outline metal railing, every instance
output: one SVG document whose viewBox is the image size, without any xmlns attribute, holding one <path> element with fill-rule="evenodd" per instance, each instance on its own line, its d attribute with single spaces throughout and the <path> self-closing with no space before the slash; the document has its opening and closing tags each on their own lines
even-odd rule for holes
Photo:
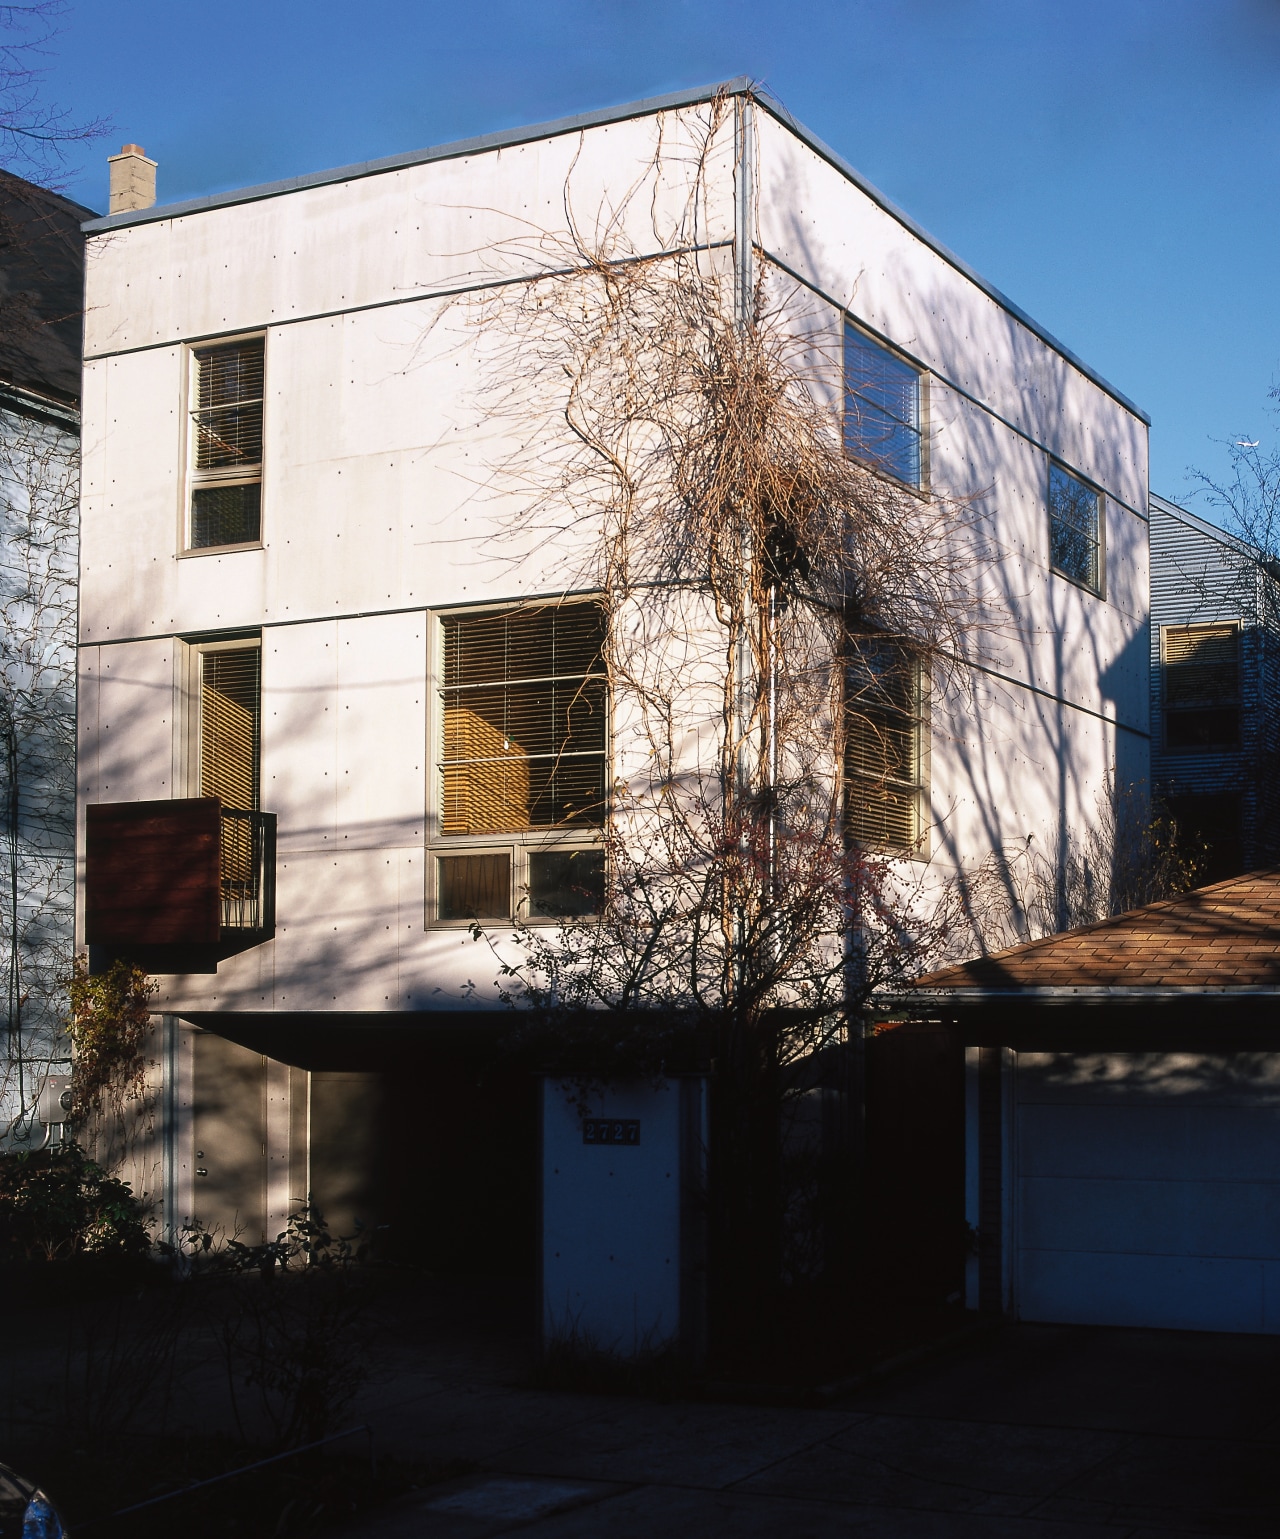
<svg viewBox="0 0 1280 1539">
<path fill-rule="evenodd" d="M 276 819 L 274 814 L 223 808 L 221 814 L 221 924 L 223 931 L 273 932 L 275 921 Z"/>
</svg>

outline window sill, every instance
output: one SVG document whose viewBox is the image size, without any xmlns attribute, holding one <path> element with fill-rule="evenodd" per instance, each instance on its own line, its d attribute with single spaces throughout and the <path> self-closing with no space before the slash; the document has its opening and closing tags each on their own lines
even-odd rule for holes
<svg viewBox="0 0 1280 1539">
<path fill-rule="evenodd" d="M 1067 582 L 1082 591 L 1105 602 L 1105 595 L 1101 587 L 1096 587 L 1075 577 L 1071 574 L 1064 571 L 1050 564 L 1049 571 L 1051 575 Z"/>
<path fill-rule="evenodd" d="M 861 457 L 845 445 L 843 450 L 845 457 L 868 473 L 888 486 L 908 494 L 926 503 L 931 502 L 931 489 L 927 482 L 920 484 L 913 484 L 900 479 L 889 472 Z"/>
<path fill-rule="evenodd" d="M 176 553 L 178 560 L 238 553 L 266 549 L 265 542 L 259 540 L 232 544 L 183 549 Z"/>
</svg>

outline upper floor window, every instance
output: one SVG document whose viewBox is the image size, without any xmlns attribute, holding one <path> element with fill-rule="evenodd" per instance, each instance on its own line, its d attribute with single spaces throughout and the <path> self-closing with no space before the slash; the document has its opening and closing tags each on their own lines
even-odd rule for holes
<svg viewBox="0 0 1280 1539">
<path fill-rule="evenodd" d="M 224 926 L 258 928 L 261 923 L 264 878 L 262 832 L 253 815 L 259 810 L 261 743 L 261 645 L 239 641 L 204 645 L 195 649 L 198 697 L 197 767 L 199 796 L 218 798 L 221 804 L 220 835 L 221 896 Z"/>
<path fill-rule="evenodd" d="M 924 677 L 919 659 L 911 651 L 889 640 L 863 640 L 848 679 L 846 764 L 847 786 L 847 828 L 852 838 L 872 846 L 906 850 L 916 848 L 924 828 L 926 747 L 924 715 Z"/>
<path fill-rule="evenodd" d="M 192 354 L 191 471 L 189 549 L 200 549 L 257 542 L 261 534 L 261 493 L 263 446 L 264 338 L 196 348 Z"/>
<path fill-rule="evenodd" d="M 198 653 L 199 683 L 199 726 L 198 741 L 199 795 L 219 797 L 224 808 L 245 811 L 257 810 L 259 802 L 261 710 L 260 699 L 260 645 L 231 644 L 202 647 Z"/>
<path fill-rule="evenodd" d="M 921 441 L 921 375 L 917 369 L 846 322 L 844 338 L 844 443 L 847 453 L 913 487 L 922 486 L 923 472 Z"/>
<path fill-rule="evenodd" d="M 1050 562 L 1054 570 L 1096 593 L 1101 592 L 1100 531 L 1100 493 L 1057 464 L 1050 461 L 1048 498 L 1050 533 Z"/>
<path fill-rule="evenodd" d="M 1240 740 L 1240 626 L 1236 622 L 1161 627 L 1165 744 L 1171 750 L 1236 748 Z"/>
<path fill-rule="evenodd" d="M 604 856 L 592 834 L 606 814 L 608 693 L 604 669 L 605 611 L 597 603 L 574 603 L 444 617 L 442 624 L 443 648 L 441 692 L 440 828 L 441 837 L 470 836 L 493 847 L 473 853 L 441 850 L 436 859 L 436 916 L 441 919 L 507 917 L 527 900 L 526 914 L 537 919 L 597 911 L 603 896 Z M 526 836 L 508 842 L 493 836 Z"/>
</svg>

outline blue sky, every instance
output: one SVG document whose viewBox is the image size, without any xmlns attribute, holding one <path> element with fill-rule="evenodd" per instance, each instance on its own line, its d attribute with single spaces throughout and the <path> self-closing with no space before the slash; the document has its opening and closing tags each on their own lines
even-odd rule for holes
<svg viewBox="0 0 1280 1539">
<path fill-rule="evenodd" d="M 804 6 L 760 0 L 493 0 L 466 5 L 424 0 L 218 0 L 214 6 L 161 0 L 72 0 L 46 81 L 46 95 L 83 118 L 110 117 L 114 135 L 73 158 L 66 191 L 94 208 L 105 207 L 106 152 L 132 139 L 158 159 L 162 202 L 342 164 L 744 74 L 760 79 L 813 131 L 1150 414 L 1153 488 L 1187 501 L 1189 464 L 1222 473 L 1225 438 L 1269 435 L 1268 393 L 1280 370 L 1280 0 L 816 0 Z"/>
</svg>

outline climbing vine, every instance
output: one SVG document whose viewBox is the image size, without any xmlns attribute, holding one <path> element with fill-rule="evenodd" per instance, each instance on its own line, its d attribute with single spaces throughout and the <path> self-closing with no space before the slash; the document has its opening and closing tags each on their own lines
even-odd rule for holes
<svg viewBox="0 0 1280 1539">
<path fill-rule="evenodd" d="M 148 1042 L 151 1026 L 150 999 L 159 986 L 138 966 L 118 958 L 104 974 L 90 975 L 86 959 L 78 956 L 68 985 L 71 1005 L 70 1032 L 73 1055 L 72 1079 L 73 1117 L 76 1123 L 111 1110 L 121 1116 L 126 1102 L 142 1100 L 149 1061 Z"/>
</svg>

